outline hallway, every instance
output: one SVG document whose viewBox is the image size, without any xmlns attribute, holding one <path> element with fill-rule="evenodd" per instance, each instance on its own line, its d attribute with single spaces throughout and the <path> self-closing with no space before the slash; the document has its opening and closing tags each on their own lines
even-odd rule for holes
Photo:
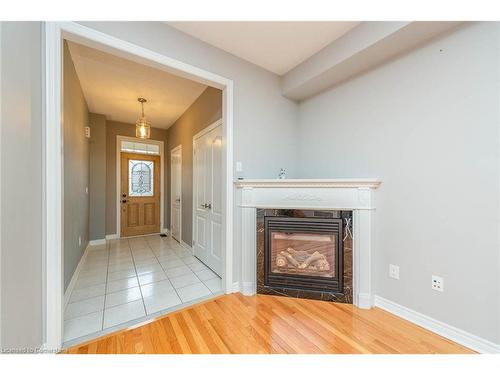
<svg viewBox="0 0 500 375">
<path fill-rule="evenodd" d="M 64 314 L 64 341 L 66 346 L 129 326 L 142 321 L 146 318 L 157 316 L 215 295 L 222 292 L 221 279 L 187 250 L 171 238 L 153 235 L 109 241 L 106 245 L 89 247 Z"/>
</svg>

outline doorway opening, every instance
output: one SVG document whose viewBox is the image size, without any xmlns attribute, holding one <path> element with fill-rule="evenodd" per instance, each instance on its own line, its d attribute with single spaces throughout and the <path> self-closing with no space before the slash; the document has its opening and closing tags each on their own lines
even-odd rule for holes
<svg viewBox="0 0 500 375">
<path fill-rule="evenodd" d="M 62 105 L 62 60 L 64 40 L 78 43 L 91 48 L 185 78 L 219 89 L 222 93 L 222 128 L 221 149 L 222 169 L 221 173 L 222 213 L 221 235 L 222 273 L 222 292 L 230 293 L 233 289 L 232 231 L 233 215 L 232 146 L 233 81 L 169 57 L 73 22 L 47 22 L 45 26 L 46 72 L 46 112 L 45 161 L 46 203 L 45 207 L 46 221 L 46 283 L 45 287 L 46 303 L 46 336 L 45 349 L 60 350 L 63 344 L 64 308 L 64 277 L 63 230 L 64 226 L 63 207 L 64 176 L 63 172 Z M 100 239 L 95 244 L 102 247 L 107 251 L 108 271 L 111 247 L 118 253 L 129 251 L 136 274 L 141 294 L 141 302 L 136 304 L 138 309 L 145 308 L 147 298 L 140 287 L 141 278 L 138 273 L 138 267 L 146 267 L 145 247 L 146 243 L 158 262 L 164 241 L 160 236 L 132 237 L 120 240 L 121 216 L 113 222 L 120 220 L 120 226 L 115 227 L 116 233 L 106 234 L 106 239 Z M 128 159 L 129 163 L 135 160 L 131 167 L 138 165 L 142 176 L 148 175 L 147 162 L 144 158 Z M 188 250 L 181 246 L 177 248 L 173 247 L 168 250 L 180 258 Z M 95 256 L 88 258 L 96 263 L 103 261 L 107 257 L 96 249 Z M 149 185 L 155 186 L 154 160 L 149 172 L 154 178 Z M 111 239 L 114 245 L 108 245 L 105 241 Z M 160 210 L 165 205 L 160 203 Z M 151 208 L 150 213 L 156 212 Z M 163 229 L 160 222 L 160 231 Z"/>
</svg>

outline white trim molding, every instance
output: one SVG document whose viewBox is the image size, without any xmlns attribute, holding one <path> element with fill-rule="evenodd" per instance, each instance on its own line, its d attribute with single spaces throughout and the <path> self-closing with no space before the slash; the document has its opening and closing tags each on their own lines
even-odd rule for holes
<svg viewBox="0 0 500 375">
<path fill-rule="evenodd" d="M 233 284 L 233 151 L 233 81 L 224 77 L 121 39 L 74 22 L 45 22 L 45 127 L 44 147 L 45 153 L 44 163 L 45 199 L 44 212 L 45 250 L 46 260 L 45 267 L 46 281 L 44 286 L 46 299 L 45 304 L 45 322 L 46 334 L 44 347 L 48 350 L 61 350 L 63 334 L 63 243 L 62 239 L 63 209 L 62 184 L 63 180 L 62 155 L 63 144 L 62 139 L 62 38 L 118 56 L 133 60 L 194 81 L 220 89 L 223 93 L 223 143 L 225 160 L 223 173 L 224 179 L 223 202 L 224 206 L 223 229 L 224 274 L 223 283 L 226 293 L 232 292 Z M 117 238 L 117 234 L 111 236 L 107 235 L 106 239 Z"/>
<path fill-rule="evenodd" d="M 256 293 L 256 214 L 258 208 L 281 209 L 334 210 L 348 210 L 353 212 L 353 304 L 358 307 L 368 309 L 373 306 L 371 259 L 373 243 L 372 234 L 375 208 L 374 191 L 381 184 L 380 180 L 370 179 L 343 180 L 337 179 L 330 180 L 250 180 L 236 181 L 235 185 L 237 189 L 237 209 L 239 214 L 237 240 L 242 252 L 242 278 L 240 285 L 242 293 L 246 295 L 252 295 Z"/>
<path fill-rule="evenodd" d="M 162 228 L 161 230 L 161 234 L 164 234 L 169 235 L 169 229 L 167 228 Z"/>
<path fill-rule="evenodd" d="M 69 302 L 70 297 L 72 292 L 73 291 L 80 272 L 85 261 L 89 251 L 90 243 L 89 243 L 84 252 L 77 265 L 66 290 L 64 293 L 64 310 L 65 310 Z"/>
<path fill-rule="evenodd" d="M 267 187 L 271 188 L 275 187 L 284 188 L 286 187 L 291 188 L 295 188 L 299 187 L 304 188 L 315 188 L 319 187 L 332 188 L 376 188 L 380 186 L 381 181 L 377 179 L 244 179 L 235 181 L 235 186 L 240 188 L 245 187 L 257 187 L 262 188 Z"/>
<path fill-rule="evenodd" d="M 106 239 L 99 239 L 95 240 L 90 240 L 89 242 L 89 246 L 94 246 L 105 245 L 106 243 Z"/>
<path fill-rule="evenodd" d="M 182 144 L 180 144 L 170 150 L 170 187 L 169 185 L 170 191 L 170 223 L 171 229 L 173 224 L 173 210 L 174 198 L 173 196 L 174 192 L 173 185 L 173 181 L 174 169 L 172 165 L 172 155 L 176 152 L 180 151 L 180 160 L 181 158 L 180 165 L 180 189 L 181 195 L 179 205 L 179 240 L 183 239 L 182 238 L 182 208 L 183 204 L 182 191 L 182 162 L 183 158 L 182 151 Z"/>
<path fill-rule="evenodd" d="M 1 289 L 2 282 L 2 245 L 1 247 L 2 241 L 2 222 L 1 218 L 2 198 L 1 200 L 2 194 L 1 186 L 2 180 L 1 163 L 2 157 L 1 159 L 2 147 L 1 141 L 2 139 L 2 100 L 0 100 L 0 348 L 2 348 L 2 287 Z M 1 96 L 2 81 L 1 56 L 1 51 L 0 53 L 0 98 Z M 2 43 L 2 24 L 0 21 L 0 47 Z"/>
<path fill-rule="evenodd" d="M 192 252 L 193 252 L 193 250 L 192 246 L 191 246 L 182 240 L 180 240 L 179 244 L 183 247 L 187 249 Z"/>
<path fill-rule="evenodd" d="M 426 329 L 455 342 L 476 351 L 480 353 L 500 353 L 500 345 L 494 343 L 482 338 L 447 324 L 413 310 L 377 295 L 374 297 L 375 306 Z"/>
<path fill-rule="evenodd" d="M 119 238 L 118 234 L 108 234 L 110 235 L 106 235 L 105 239 L 108 240 L 114 240 Z"/>
</svg>

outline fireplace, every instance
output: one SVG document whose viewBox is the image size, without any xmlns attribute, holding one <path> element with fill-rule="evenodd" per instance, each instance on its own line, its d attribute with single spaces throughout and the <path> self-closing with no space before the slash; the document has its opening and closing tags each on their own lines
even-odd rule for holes
<svg viewBox="0 0 500 375">
<path fill-rule="evenodd" d="M 348 303 L 352 303 L 352 211 L 309 210 L 291 209 L 257 209 L 257 292 L 261 294 L 269 294 L 316 299 Z"/>
<path fill-rule="evenodd" d="M 341 238 L 342 228 L 342 219 L 324 218 L 265 217 L 264 286 L 298 289 L 323 292 L 342 293 L 343 289 L 343 250 Z"/>
</svg>

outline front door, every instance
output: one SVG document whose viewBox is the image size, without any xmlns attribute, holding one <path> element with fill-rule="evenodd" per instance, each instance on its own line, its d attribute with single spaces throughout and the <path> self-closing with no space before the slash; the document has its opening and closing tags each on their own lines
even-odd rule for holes
<svg viewBox="0 0 500 375">
<path fill-rule="evenodd" d="M 172 237 L 179 242 L 181 241 L 181 200 L 182 184 L 181 180 L 182 164 L 182 147 L 177 147 L 171 151 L 171 229 Z"/>
<path fill-rule="evenodd" d="M 160 157 L 156 155 L 146 155 L 122 152 L 121 155 L 121 197 L 120 195 L 121 213 L 120 219 L 121 225 L 121 237 L 134 236 L 160 232 Z"/>
<path fill-rule="evenodd" d="M 222 165 L 223 161 L 222 156 L 222 126 L 220 125 L 204 134 L 194 139 L 194 159 L 193 163 L 194 183 L 194 205 L 195 209 L 194 232 L 194 254 L 203 262 L 215 272 L 220 275 L 222 270 Z"/>
</svg>

